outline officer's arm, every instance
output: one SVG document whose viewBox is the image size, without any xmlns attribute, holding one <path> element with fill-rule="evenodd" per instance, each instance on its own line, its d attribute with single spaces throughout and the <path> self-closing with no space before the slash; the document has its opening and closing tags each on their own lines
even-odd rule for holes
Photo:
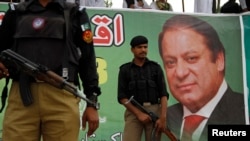
<svg viewBox="0 0 250 141">
<path fill-rule="evenodd" d="M 98 79 L 99 79 L 97 72 L 96 58 L 95 53 L 93 41 L 93 36 L 89 19 L 88 15 L 85 10 L 86 9 L 82 9 L 82 11 L 78 12 L 80 18 L 75 21 L 79 23 L 80 24 L 77 24 L 76 36 L 75 41 L 78 47 L 80 47 L 82 55 L 81 56 L 79 63 L 79 75 L 81 79 L 83 88 L 84 88 L 84 92 L 88 98 L 92 100 L 97 101 L 97 95 L 98 97 L 101 93 L 100 89 L 98 85 L 99 85 Z M 90 106 L 92 105 L 88 105 L 86 106 Z"/>
<path fill-rule="evenodd" d="M 13 11 L 9 9 L 5 14 L 2 20 L 2 22 L 0 28 L 0 41 L 1 45 L 0 48 L 0 52 L 1 52 L 6 49 L 11 48 L 12 44 L 14 43 L 14 39 L 13 37 L 15 26 L 14 22 L 15 20 L 13 16 L 14 12 Z M 0 62 L 0 79 L 9 75 L 8 69 Z"/>
<path fill-rule="evenodd" d="M 97 101 L 97 97 L 101 94 L 100 88 L 98 86 L 98 79 L 96 63 L 96 59 L 93 42 L 93 37 L 91 36 L 87 36 L 87 35 L 92 33 L 91 30 L 90 25 L 89 18 L 85 10 L 80 12 L 76 21 L 77 22 L 76 31 L 76 35 L 74 38 L 76 44 L 80 49 L 82 54 L 80 59 L 79 62 L 79 73 L 82 83 L 83 88 L 84 86 L 84 92 L 88 98 L 92 100 Z M 97 129 L 99 126 L 99 118 L 97 110 L 93 108 L 93 105 L 87 104 L 87 107 L 82 117 L 82 128 L 85 129 L 88 124 L 88 130 L 87 135 L 89 136 L 93 134 Z M 86 27 L 87 28 L 82 28 L 82 26 Z"/>
<path fill-rule="evenodd" d="M 122 65 L 121 67 L 120 65 L 120 68 L 118 76 L 118 94 L 117 99 L 118 97 L 118 102 L 124 106 L 125 106 L 125 108 L 131 112 L 137 117 L 138 117 L 142 114 L 144 114 L 141 110 L 134 106 L 129 100 L 130 97 L 128 93 L 128 84 L 130 80 L 129 77 L 131 77 L 127 75 L 127 70 L 128 72 L 126 65 Z"/>
<path fill-rule="evenodd" d="M 0 28 L 0 41 L 1 45 L 0 48 L 0 52 L 11 47 L 14 41 L 13 35 L 14 33 L 15 25 L 14 12 L 12 10 L 8 10 L 5 14 L 2 21 Z"/>
</svg>

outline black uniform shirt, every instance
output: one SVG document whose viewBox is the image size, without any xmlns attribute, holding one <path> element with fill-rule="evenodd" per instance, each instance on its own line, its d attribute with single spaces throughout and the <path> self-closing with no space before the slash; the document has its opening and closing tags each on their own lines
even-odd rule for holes
<svg viewBox="0 0 250 141">
<path fill-rule="evenodd" d="M 163 72 L 160 65 L 155 62 L 151 61 L 147 59 L 143 66 L 142 67 L 138 66 L 132 62 L 126 63 L 120 66 L 119 76 L 118 81 L 118 98 L 119 104 L 121 99 L 125 98 L 129 99 L 132 95 L 134 95 L 136 100 L 141 103 L 142 102 L 152 102 L 150 98 L 155 97 L 151 94 L 156 95 L 157 98 L 162 98 L 160 97 L 165 96 L 169 97 L 166 86 L 165 79 Z M 157 89 L 157 93 L 153 92 L 150 93 L 148 87 L 152 84 L 156 86 L 152 86 Z M 153 81 L 154 83 L 149 84 L 147 83 L 145 88 L 144 80 L 148 81 L 149 80 Z M 133 85 L 133 81 L 136 81 L 137 84 Z M 136 90 L 133 89 L 134 85 Z M 137 90 L 140 89 L 140 91 Z M 141 82 L 142 84 L 139 83 Z"/>
<path fill-rule="evenodd" d="M 83 31 L 81 27 L 82 24 L 88 24 L 90 28 L 89 18 L 85 10 L 79 11 L 79 6 L 74 7 L 74 11 L 76 11 L 72 17 L 72 14 L 69 20 L 71 24 L 71 32 L 66 37 L 65 32 L 64 10 L 66 6 L 65 2 L 62 0 L 54 0 L 44 7 L 38 3 L 38 0 L 32 0 L 27 2 L 26 3 L 25 11 L 21 13 L 21 17 L 15 17 L 15 12 L 9 9 L 6 13 L 3 19 L 2 23 L 0 27 L 0 40 L 1 44 L 0 51 L 10 48 L 16 48 L 18 52 L 26 57 L 32 61 L 45 65 L 55 71 L 59 69 L 62 64 L 63 57 L 64 53 L 64 49 L 66 46 L 65 38 L 69 38 L 72 43 L 81 50 L 81 57 L 76 60 L 77 64 L 70 60 L 69 63 L 71 63 L 75 70 L 76 76 L 80 75 L 84 89 L 85 94 L 89 97 L 94 92 L 100 95 L 100 90 L 98 86 L 98 78 L 96 64 L 96 59 L 94 49 L 93 42 L 86 42 L 83 38 Z M 38 31 L 38 35 L 31 32 L 32 28 L 36 28 Z M 24 21 L 15 22 L 17 18 L 19 18 Z M 27 32 L 21 28 L 25 26 L 27 27 Z M 44 24 L 44 30 L 39 29 L 42 28 L 41 23 Z M 32 19 L 33 17 L 33 21 L 27 22 L 27 19 Z M 68 58 L 74 58 L 71 53 Z M 33 25 L 24 25 L 25 23 L 31 24 Z M 32 33 L 34 36 L 31 37 Z M 16 24 L 18 29 L 16 29 Z"/>
</svg>

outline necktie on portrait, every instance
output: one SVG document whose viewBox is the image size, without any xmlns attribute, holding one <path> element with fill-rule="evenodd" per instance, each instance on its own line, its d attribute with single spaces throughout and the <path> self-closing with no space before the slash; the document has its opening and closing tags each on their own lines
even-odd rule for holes
<svg viewBox="0 0 250 141">
<path fill-rule="evenodd" d="M 199 125 L 205 118 L 205 117 L 198 115 L 191 115 L 186 117 L 185 116 L 185 121 L 182 135 L 181 140 L 182 141 L 192 141 L 192 135 L 193 133 Z"/>
</svg>

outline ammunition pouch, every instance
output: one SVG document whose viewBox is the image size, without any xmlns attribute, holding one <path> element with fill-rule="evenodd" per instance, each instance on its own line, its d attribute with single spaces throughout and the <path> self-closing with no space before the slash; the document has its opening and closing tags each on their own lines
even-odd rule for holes
<svg viewBox="0 0 250 141">
<path fill-rule="evenodd" d="M 157 89 L 157 86 L 155 82 L 151 80 L 147 80 L 148 90 L 147 88 L 148 92 L 148 99 L 152 104 L 156 104 L 159 103 L 159 93 Z"/>
<path fill-rule="evenodd" d="M 133 95 L 135 100 L 142 105 L 142 104 L 146 102 L 150 102 L 151 104 L 155 104 L 159 103 L 159 98 L 157 88 L 155 82 L 151 80 L 136 80 L 138 81 L 133 81 L 129 82 L 129 94 Z"/>
<path fill-rule="evenodd" d="M 133 97 L 137 97 L 136 91 L 137 87 L 136 89 L 136 81 L 130 81 L 128 85 L 128 92 L 129 90 L 128 95 L 129 93 L 128 97 L 135 96 Z M 138 99 L 139 98 L 137 98 L 137 99 Z"/>
</svg>

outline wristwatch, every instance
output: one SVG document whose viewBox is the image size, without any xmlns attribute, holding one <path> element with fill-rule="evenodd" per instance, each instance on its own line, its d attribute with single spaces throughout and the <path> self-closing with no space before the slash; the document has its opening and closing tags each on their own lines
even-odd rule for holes
<svg viewBox="0 0 250 141">
<path fill-rule="evenodd" d="M 91 102 L 92 103 L 88 102 L 87 103 L 87 107 L 93 107 L 97 110 L 101 109 L 100 108 L 100 103 L 98 101 L 98 97 L 96 93 L 93 94 L 93 95 L 88 98 Z"/>
</svg>

